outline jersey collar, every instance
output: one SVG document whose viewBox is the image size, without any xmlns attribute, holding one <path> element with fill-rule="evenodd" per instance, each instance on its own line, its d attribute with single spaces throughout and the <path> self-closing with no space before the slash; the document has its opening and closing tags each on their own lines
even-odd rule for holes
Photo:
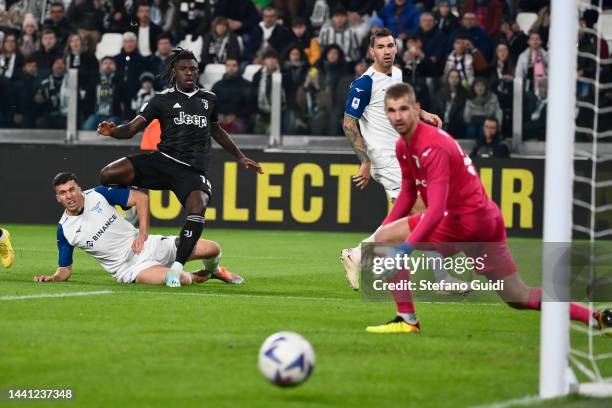
<svg viewBox="0 0 612 408">
<path fill-rule="evenodd" d="M 200 89 L 196 86 L 194 91 L 190 93 L 182 92 L 184 91 L 179 90 L 177 86 L 175 84 L 175 90 L 185 95 L 189 98 L 196 94 L 199 90 Z"/>
</svg>

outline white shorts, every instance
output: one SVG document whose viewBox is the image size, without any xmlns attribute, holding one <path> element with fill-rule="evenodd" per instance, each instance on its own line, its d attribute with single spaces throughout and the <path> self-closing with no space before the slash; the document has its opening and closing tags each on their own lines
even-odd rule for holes
<svg viewBox="0 0 612 408">
<path fill-rule="evenodd" d="M 374 163 L 372 163 L 371 174 L 372 178 L 383 186 L 388 197 L 393 200 L 397 198 L 400 192 L 402 180 L 401 169 L 397 161 L 389 162 L 383 167 L 374 167 Z"/>
<path fill-rule="evenodd" d="M 146 241 L 143 249 L 140 254 L 136 255 L 130 250 L 128 258 L 117 273 L 114 276 L 119 283 L 130 283 L 135 281 L 140 272 L 153 266 L 160 265 L 170 267 L 176 259 L 176 237 L 172 236 L 150 235 Z"/>
</svg>

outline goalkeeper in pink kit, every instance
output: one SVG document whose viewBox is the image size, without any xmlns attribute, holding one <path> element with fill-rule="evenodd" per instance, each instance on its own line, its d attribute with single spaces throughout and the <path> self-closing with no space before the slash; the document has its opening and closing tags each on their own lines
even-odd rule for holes
<svg viewBox="0 0 612 408">
<path fill-rule="evenodd" d="M 387 91 L 385 99 L 385 109 L 390 122 L 400 135 L 396 144 L 396 154 L 402 170 L 402 182 L 401 191 L 391 211 L 376 234 L 376 242 L 396 246 L 396 254 L 408 255 L 416 248 L 435 249 L 446 257 L 462 251 L 469 257 L 475 258 L 487 255 L 484 267 L 477 272 L 484 274 L 490 281 L 503 280 L 503 289 L 497 293 L 511 308 L 540 310 L 542 294 L 541 289 L 528 287 L 517 272 L 515 263 L 507 247 L 504 221 L 500 209 L 488 196 L 469 157 L 449 134 L 419 120 L 414 91 L 410 85 L 402 83 L 391 86 Z M 397 315 L 393 320 L 378 326 L 369 326 L 366 330 L 372 333 L 418 333 L 420 329 L 409 290 L 392 291 L 397 307 Z M 570 303 L 570 318 L 599 328 L 608 327 L 612 319 L 610 311 L 595 312 L 583 305 Z M 408 216 L 419 192 L 427 207 L 426 213 Z M 389 279 L 390 283 L 408 282 L 410 274 L 408 270 L 402 269 Z"/>
</svg>

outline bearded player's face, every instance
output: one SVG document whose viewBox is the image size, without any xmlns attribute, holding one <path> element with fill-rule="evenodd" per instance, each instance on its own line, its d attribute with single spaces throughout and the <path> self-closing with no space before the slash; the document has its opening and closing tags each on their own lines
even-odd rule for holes
<svg viewBox="0 0 612 408">
<path fill-rule="evenodd" d="M 391 124 L 400 135 L 405 134 L 412 129 L 415 124 L 419 119 L 418 116 L 419 110 L 415 102 L 410 100 L 409 96 L 403 96 L 397 99 L 391 98 L 387 98 L 385 101 L 385 110 Z"/>
<path fill-rule="evenodd" d="M 395 40 L 393 36 L 389 35 L 389 36 L 379 38 L 375 38 L 373 46 L 370 49 L 371 55 L 377 65 L 386 69 L 390 68 L 393 64 L 395 57 L 397 53 L 397 48 Z"/>
</svg>

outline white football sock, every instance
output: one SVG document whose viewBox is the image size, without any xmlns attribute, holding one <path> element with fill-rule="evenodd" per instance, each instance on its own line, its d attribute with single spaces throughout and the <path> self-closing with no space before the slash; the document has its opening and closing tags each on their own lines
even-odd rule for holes
<svg viewBox="0 0 612 408">
<path fill-rule="evenodd" d="M 403 317 L 401 318 L 408 323 L 413 325 L 418 323 L 418 321 L 415 313 L 397 313 L 397 316 Z"/>
<path fill-rule="evenodd" d="M 207 258 L 203 259 L 204 270 L 212 273 L 217 272 L 219 268 L 219 263 L 222 256 L 222 252 L 218 252 L 220 253 L 216 256 L 211 258 Z"/>
</svg>

